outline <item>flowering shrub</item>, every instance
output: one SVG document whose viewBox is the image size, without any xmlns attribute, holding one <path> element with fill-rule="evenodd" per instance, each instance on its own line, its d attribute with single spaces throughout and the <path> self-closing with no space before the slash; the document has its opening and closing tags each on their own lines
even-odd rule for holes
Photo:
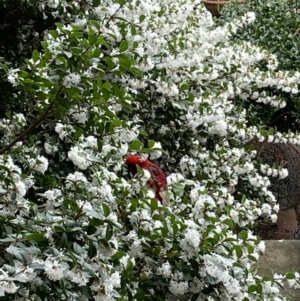
<svg viewBox="0 0 300 301">
<path fill-rule="evenodd" d="M 15 96 L 27 99 L 26 116 L 19 112 L 0 120 L 1 138 L 0 161 L 1 237 L 0 299 L 6 300 L 163 300 L 184 295 L 187 300 L 286 300 L 280 295 L 277 285 L 283 278 L 258 277 L 253 266 L 264 249 L 264 243 L 251 232 L 257 218 L 263 214 L 275 220 L 278 209 L 274 196 L 267 188 L 270 183 L 267 174 L 286 176 L 286 170 L 275 172 L 271 166 L 261 166 L 253 160 L 256 153 L 244 144 L 254 137 L 299 143 L 299 136 L 268 132 L 255 127 L 248 127 L 243 102 L 248 97 L 275 107 L 285 106 L 284 99 L 266 97 L 262 91 L 269 86 L 297 91 L 300 73 L 276 72 L 277 60 L 273 55 L 246 42 L 233 43 L 230 39 L 233 32 L 256 17 L 250 13 L 221 27 L 215 27 L 210 14 L 200 5 L 200 1 L 62 1 L 49 1 L 40 2 L 40 9 L 50 11 L 60 20 L 55 30 L 49 30 L 42 42 L 43 52 L 34 51 L 23 68 L 10 68 L 2 64 L 11 85 L 19 91 Z M 169 207 L 161 207 L 143 187 L 149 176 L 140 170 L 137 178 L 129 180 L 124 170 L 124 158 L 131 153 L 141 153 L 154 159 L 167 171 L 171 202 Z M 239 177 L 243 178 L 247 194 L 233 197 L 227 187 L 236 185 Z M 268 69 L 262 71 L 255 65 L 263 59 Z M 288 273 L 291 284 L 297 284 L 297 274 Z"/>
<path fill-rule="evenodd" d="M 269 50 L 276 55 L 279 63 L 277 67 L 281 70 L 298 70 L 300 59 L 299 45 L 300 39 L 300 13 L 298 0 L 288 0 L 284 1 L 276 0 L 269 1 L 253 0 L 248 0 L 245 5 L 238 5 L 231 3 L 222 10 L 222 18 L 218 23 L 229 22 L 239 15 L 241 16 L 248 10 L 255 12 L 256 20 L 252 24 L 248 24 L 234 34 L 233 39 L 237 41 L 244 40 Z M 293 93 L 289 90 L 278 90 L 272 87 L 266 91 L 269 95 L 276 95 L 287 99 L 287 106 L 280 109 L 271 109 L 258 104 L 254 106 L 250 101 L 248 105 L 247 119 L 254 124 L 259 124 L 262 119 L 267 126 L 275 127 L 284 133 L 289 130 L 297 131 L 299 127 L 300 108 L 299 105 L 299 95 Z"/>
</svg>

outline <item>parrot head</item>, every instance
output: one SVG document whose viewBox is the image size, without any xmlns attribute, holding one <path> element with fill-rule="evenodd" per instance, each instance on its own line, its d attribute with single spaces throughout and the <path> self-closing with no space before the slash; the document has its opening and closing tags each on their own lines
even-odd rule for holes
<svg viewBox="0 0 300 301">
<path fill-rule="evenodd" d="M 139 165 L 141 167 L 144 165 L 141 163 L 145 161 L 145 159 L 138 155 L 131 155 L 126 158 L 125 163 L 127 166 L 128 173 L 131 178 L 134 178 L 137 173 L 137 169 L 136 165 Z"/>
</svg>

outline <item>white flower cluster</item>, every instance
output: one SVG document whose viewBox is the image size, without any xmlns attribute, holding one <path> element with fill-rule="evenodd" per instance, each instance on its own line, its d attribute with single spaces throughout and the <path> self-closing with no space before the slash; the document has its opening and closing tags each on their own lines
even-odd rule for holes
<svg viewBox="0 0 300 301">
<path fill-rule="evenodd" d="M 256 19 L 252 12 L 222 27 L 215 26 L 213 19 L 198 0 L 176 1 L 139 0 L 127 1 L 121 5 L 115 1 L 66 1 L 46 0 L 39 3 L 40 10 L 49 9 L 60 21 L 55 29 L 46 34 L 44 43 L 45 53 L 32 65 L 32 61 L 28 62 L 29 77 L 40 80 L 35 84 L 36 110 L 50 114 L 40 121 L 39 133 L 31 133 L 30 138 L 17 143 L 0 157 L 0 216 L 5 219 L 6 235 L 2 243 L 7 245 L 3 258 L 5 263 L 0 270 L 1 288 L 3 295 L 29 291 L 31 299 L 41 299 L 38 292 L 54 287 L 52 299 L 62 297 L 68 300 L 130 300 L 164 298 L 169 292 L 176 296 L 186 295 L 196 300 L 275 300 L 280 295 L 276 286 L 256 275 L 251 266 L 265 249 L 250 229 L 260 215 L 267 215 L 274 221 L 279 209 L 273 194 L 269 190 L 271 176 L 288 177 L 285 167 L 277 171 L 254 161 L 256 151 L 246 152 L 245 144 L 255 136 L 260 140 L 265 138 L 256 127 L 248 127 L 245 109 L 238 106 L 236 102 L 248 99 L 280 108 L 285 105 L 284 100 L 269 96 L 263 89 L 270 87 L 295 94 L 300 80 L 300 74 L 277 70 L 277 59 L 265 51 L 246 42 L 235 44 L 230 39 L 234 32 Z M 138 152 L 150 153 L 150 159 L 159 159 L 167 172 L 172 205 L 164 207 L 143 188 L 153 175 L 145 170 L 140 176 L 128 181 L 123 172 L 125 155 Z M 0 119 L 1 141 L 2 147 L 10 143 L 25 130 L 29 115 L 15 114 L 9 119 Z M 10 69 L 7 78 L 10 83 L 26 88 L 31 82 L 20 70 Z M 238 185 L 239 180 L 246 182 L 249 195 L 235 197 L 229 193 L 227 187 Z M 270 140 L 300 144 L 300 135 L 270 135 Z M 267 71 L 261 71 L 256 65 L 262 60 L 268 61 Z M 248 288 L 256 285 L 264 288 L 260 295 Z M 202 292 L 211 288 L 210 297 Z M 240 233 L 233 232 L 238 228 L 246 228 Z"/>
<path fill-rule="evenodd" d="M 5 135 L 2 139 L 8 143 L 17 135 L 20 134 L 26 125 L 27 124 L 25 116 L 21 113 L 19 113 L 13 115 L 11 120 L 7 119 L 4 119 L 0 120 L 0 131 Z"/>
<path fill-rule="evenodd" d="M 32 170 L 37 171 L 43 173 L 48 169 L 48 163 L 49 165 L 47 158 L 46 158 L 43 156 L 39 156 L 36 158 L 28 158 L 29 166 Z"/>
<path fill-rule="evenodd" d="M 288 175 L 288 169 L 286 168 L 275 169 L 270 167 L 269 165 L 265 164 L 261 164 L 260 169 L 260 171 L 264 174 L 268 176 L 277 177 L 280 179 L 286 178 Z"/>
<path fill-rule="evenodd" d="M 239 281 L 233 277 L 233 261 L 229 259 L 223 257 L 217 254 L 205 254 L 204 257 L 205 271 L 203 276 L 209 276 L 213 277 L 213 283 L 217 283 L 221 282 L 226 289 L 228 295 L 237 298 L 242 298 L 244 297 L 240 287 Z"/>
</svg>

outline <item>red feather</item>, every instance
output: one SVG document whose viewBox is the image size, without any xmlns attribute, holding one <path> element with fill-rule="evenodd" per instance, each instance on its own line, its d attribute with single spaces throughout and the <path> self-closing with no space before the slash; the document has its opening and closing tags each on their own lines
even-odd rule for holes
<svg viewBox="0 0 300 301">
<path fill-rule="evenodd" d="M 167 205 L 169 200 L 166 175 L 162 169 L 160 167 L 149 160 L 145 159 L 138 155 L 132 155 L 127 157 L 125 162 L 129 168 L 131 168 L 132 171 L 136 173 L 135 166 L 136 165 L 140 166 L 141 168 L 146 170 L 150 172 L 151 177 L 152 178 L 147 181 L 147 186 L 155 192 L 155 198 L 159 201 L 164 205 L 166 206 Z"/>
</svg>

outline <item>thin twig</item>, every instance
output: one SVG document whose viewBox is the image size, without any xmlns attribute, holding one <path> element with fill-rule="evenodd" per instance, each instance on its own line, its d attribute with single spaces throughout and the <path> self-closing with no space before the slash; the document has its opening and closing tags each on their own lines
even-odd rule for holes
<svg viewBox="0 0 300 301">
<path fill-rule="evenodd" d="M 49 112 L 52 108 L 55 102 L 58 95 L 61 91 L 63 87 L 62 85 L 57 92 L 54 99 L 50 104 L 46 111 L 34 122 L 24 131 L 15 139 L 6 146 L 4 147 L 0 150 L 0 154 L 2 154 L 4 153 L 17 143 L 18 141 L 22 140 L 26 137 L 39 125 L 44 121 Z"/>
</svg>

